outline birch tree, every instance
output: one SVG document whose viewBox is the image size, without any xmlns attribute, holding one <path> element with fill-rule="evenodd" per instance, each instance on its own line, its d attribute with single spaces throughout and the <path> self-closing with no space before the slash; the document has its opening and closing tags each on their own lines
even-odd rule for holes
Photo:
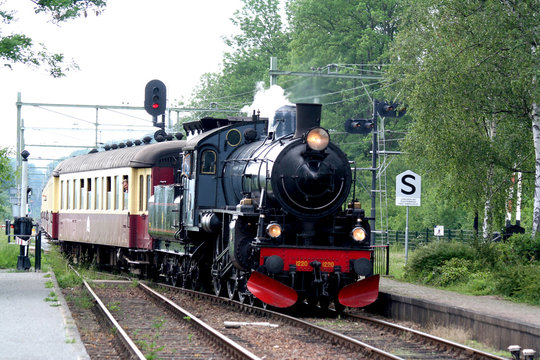
<svg viewBox="0 0 540 360">
<path fill-rule="evenodd" d="M 538 34 L 538 0 L 528 0 L 517 2 L 494 0 L 479 1 L 467 0 L 419 0 L 411 4 L 402 22 L 392 50 L 392 67 L 389 76 L 398 83 L 394 89 L 409 103 L 409 112 L 415 120 L 410 129 L 405 147 L 418 163 L 438 184 L 441 195 L 483 215 L 483 235 L 489 238 L 494 220 L 502 224 L 506 185 L 516 163 L 521 169 L 534 166 L 533 148 L 537 142 L 532 142 L 531 123 L 534 119 L 533 105 L 539 94 L 532 80 L 539 68 L 538 54 L 531 50 Z M 539 171 L 537 169 L 537 188 L 540 188 Z M 539 127 L 532 126 L 532 132 L 540 131 Z M 534 196 L 540 196 L 540 191 L 536 191 Z"/>
</svg>

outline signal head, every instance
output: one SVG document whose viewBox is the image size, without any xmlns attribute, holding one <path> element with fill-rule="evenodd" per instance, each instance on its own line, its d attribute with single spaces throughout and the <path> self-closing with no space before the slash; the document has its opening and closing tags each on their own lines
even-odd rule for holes
<svg viewBox="0 0 540 360">
<path fill-rule="evenodd" d="M 161 115 L 165 113 L 166 105 L 166 86 L 162 81 L 158 80 L 153 80 L 148 82 L 145 88 L 145 99 L 144 106 L 146 111 L 151 115 L 155 117 Z"/>
<path fill-rule="evenodd" d="M 359 134 L 367 134 L 371 132 L 374 127 L 374 122 L 373 124 L 372 120 L 366 119 L 348 119 L 345 123 L 345 129 L 348 133 Z"/>
</svg>

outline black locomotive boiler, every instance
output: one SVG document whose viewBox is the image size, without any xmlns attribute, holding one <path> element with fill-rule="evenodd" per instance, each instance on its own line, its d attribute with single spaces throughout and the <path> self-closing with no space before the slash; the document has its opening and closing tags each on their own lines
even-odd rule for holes
<svg viewBox="0 0 540 360">
<path fill-rule="evenodd" d="M 258 299 L 275 307 L 287 307 L 304 300 L 326 307 L 333 301 L 337 309 L 344 306 L 359 307 L 372 303 L 378 296 L 379 276 L 373 274 L 373 251 L 370 245 L 370 228 L 359 203 L 349 197 L 352 181 L 351 168 L 346 156 L 330 139 L 329 133 L 320 126 L 321 104 L 298 104 L 280 108 L 273 119 L 245 118 L 207 118 L 183 124 L 187 138 L 93 153 L 66 160 L 57 167 L 44 194 L 45 208 L 42 212 L 42 226 L 69 251 L 89 257 L 100 263 L 122 266 L 164 278 L 173 284 L 189 288 L 210 290 L 242 301 Z M 129 195 L 122 195 L 121 182 L 129 183 Z"/>
</svg>

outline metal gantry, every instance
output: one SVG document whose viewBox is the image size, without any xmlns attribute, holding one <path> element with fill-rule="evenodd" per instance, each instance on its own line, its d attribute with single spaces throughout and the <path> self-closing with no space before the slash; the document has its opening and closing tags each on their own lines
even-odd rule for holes
<svg viewBox="0 0 540 360">
<path fill-rule="evenodd" d="M 45 149 L 89 149 L 101 147 L 100 135 L 122 132 L 145 134 L 151 133 L 156 130 L 146 112 L 142 115 L 137 114 L 146 109 L 142 106 L 114 105 L 53 103 L 23 102 L 20 91 L 17 95 L 17 143 L 16 147 L 17 165 L 17 202 L 13 201 L 15 207 L 20 206 L 22 195 L 21 189 L 22 183 L 21 173 L 22 161 L 21 154 L 26 148 L 31 147 Z M 65 138 L 70 136 L 63 135 L 62 143 L 51 141 L 50 136 L 41 136 L 39 142 L 27 142 L 28 132 L 46 131 L 49 135 L 54 132 L 75 132 L 94 133 L 92 140 L 87 139 L 83 143 L 79 138 L 75 144 L 67 142 Z M 54 123 L 49 126 L 25 126 L 23 115 L 23 108 L 37 108 L 52 113 L 54 117 Z M 198 108 L 168 107 L 167 112 L 167 119 L 166 130 L 170 132 L 173 128 L 173 112 L 177 122 L 180 118 L 179 114 L 183 112 L 208 111 L 230 113 L 240 113 L 240 109 L 223 108 Z M 109 120 L 103 120 L 104 116 L 103 110 L 115 113 L 128 118 L 132 123 L 134 118 L 140 124 L 127 123 L 123 124 Z M 59 160 L 66 156 L 44 156 L 38 152 L 32 151 L 33 155 L 28 160 L 34 163 L 38 161 L 52 161 Z M 95 115 L 90 115 L 92 119 L 85 118 L 88 114 L 74 116 L 57 109 L 70 109 L 79 112 L 94 110 Z M 61 126 L 60 120 L 74 120 L 85 125 L 81 127 L 77 125 Z M 52 170 L 42 166 L 36 167 L 32 165 L 31 169 L 49 169 L 43 175 L 42 186 L 46 183 L 46 179 Z M 29 122 L 36 121 L 32 117 Z"/>
</svg>

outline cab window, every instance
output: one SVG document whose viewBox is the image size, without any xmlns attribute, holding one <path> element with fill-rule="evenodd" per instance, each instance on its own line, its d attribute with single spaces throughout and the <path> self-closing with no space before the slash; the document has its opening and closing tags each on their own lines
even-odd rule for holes
<svg viewBox="0 0 540 360">
<path fill-rule="evenodd" d="M 213 150 L 205 150 L 202 152 L 201 159 L 201 174 L 215 174 L 216 172 L 216 152 Z"/>
</svg>

